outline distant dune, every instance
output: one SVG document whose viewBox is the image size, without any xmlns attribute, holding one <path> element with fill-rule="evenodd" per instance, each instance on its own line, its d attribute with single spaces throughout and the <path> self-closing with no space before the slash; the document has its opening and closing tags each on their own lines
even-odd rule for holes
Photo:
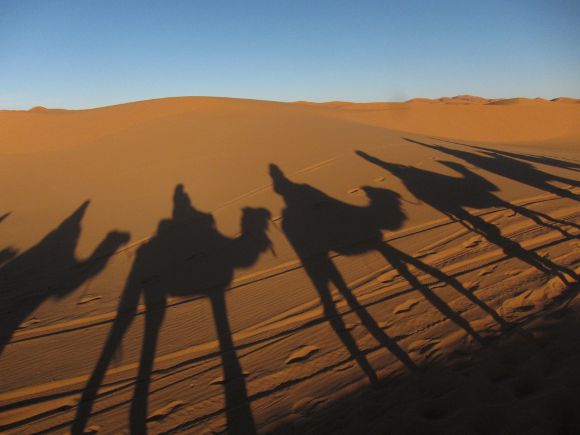
<svg viewBox="0 0 580 435">
<path fill-rule="evenodd" d="M 0 121 L 3 127 L 0 131 L 0 152 L 7 153 L 53 150 L 78 145 L 129 129 L 163 120 L 192 117 L 199 113 L 210 125 L 216 125 L 227 116 L 234 116 L 238 112 L 246 118 L 268 111 L 274 116 L 292 112 L 296 116 L 304 118 L 321 116 L 405 132 L 499 143 L 541 142 L 547 139 L 557 139 L 557 143 L 564 146 L 580 137 L 580 106 L 572 103 L 580 100 L 561 98 L 553 100 L 515 98 L 511 99 L 491 100 L 466 95 L 449 98 L 445 97 L 437 100 L 414 99 L 404 103 L 352 103 L 346 102 L 312 103 L 308 102 L 284 103 L 254 100 L 202 97 L 187 97 L 150 100 L 86 110 L 67 110 L 36 107 L 28 111 L 0 111 Z M 510 106 L 509 110 L 505 108 L 496 106 Z"/>
<path fill-rule="evenodd" d="M 572 98 L 491 100 L 465 95 L 434 100 L 415 99 L 402 103 L 296 102 L 292 103 L 213 97 L 164 98 L 84 110 L 35 108 L 25 111 L 0 111 L 0 431 L 4 433 L 224 433 L 473 433 L 474 428 L 490 433 L 580 433 L 577 325 L 580 314 L 578 292 L 580 216 L 580 104 Z"/>
</svg>

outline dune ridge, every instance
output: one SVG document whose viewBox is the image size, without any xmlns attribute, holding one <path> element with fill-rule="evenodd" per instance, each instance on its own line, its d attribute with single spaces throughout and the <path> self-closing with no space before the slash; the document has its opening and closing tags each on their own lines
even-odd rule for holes
<svg viewBox="0 0 580 435">
<path fill-rule="evenodd" d="M 314 103 L 305 102 L 289 103 L 214 97 L 177 97 L 135 102 L 84 110 L 38 109 L 27 111 L 0 111 L 0 154 L 7 154 L 50 151 L 79 145 L 135 128 L 166 120 L 199 116 L 204 117 L 208 124 L 218 123 L 228 117 L 256 117 L 264 111 L 283 114 L 292 112 L 294 116 L 314 117 L 321 116 L 405 132 L 469 140 L 508 144 L 539 142 L 545 140 L 554 140 L 570 150 L 570 143 L 580 138 L 580 128 L 577 121 L 580 114 L 580 106 L 572 104 L 573 99 L 557 99 L 550 101 L 539 99 L 514 99 L 486 100 L 479 97 L 461 96 L 429 101 L 429 105 L 415 99 L 404 103 L 350 103 L 346 102 Z"/>
</svg>

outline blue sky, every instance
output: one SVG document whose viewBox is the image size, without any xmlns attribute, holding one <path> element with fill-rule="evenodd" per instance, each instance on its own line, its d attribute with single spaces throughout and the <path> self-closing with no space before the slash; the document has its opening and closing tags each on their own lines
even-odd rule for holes
<svg viewBox="0 0 580 435">
<path fill-rule="evenodd" d="M 490 97 L 580 97 L 580 1 L 536 0 L 473 1 L 303 0 L 112 1 L 0 0 L 0 109 L 24 109 L 37 105 L 52 107 L 84 108 L 144 99 L 188 95 L 209 95 L 289 101 L 302 100 L 398 101 L 414 97 L 438 97 L 467 93 Z"/>
</svg>

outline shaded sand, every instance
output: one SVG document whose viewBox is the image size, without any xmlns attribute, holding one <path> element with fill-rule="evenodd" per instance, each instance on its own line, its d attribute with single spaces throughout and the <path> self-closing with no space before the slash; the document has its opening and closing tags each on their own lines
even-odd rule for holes
<svg viewBox="0 0 580 435">
<path fill-rule="evenodd" d="M 578 410 L 577 275 L 580 271 L 579 169 L 580 105 L 568 99 L 495 101 L 462 96 L 450 99 L 396 103 L 285 103 L 219 98 L 169 98 L 80 111 L 45 109 L 0 112 L 0 431 L 8 433 L 233 433 L 474 433 L 578 433 Z"/>
</svg>

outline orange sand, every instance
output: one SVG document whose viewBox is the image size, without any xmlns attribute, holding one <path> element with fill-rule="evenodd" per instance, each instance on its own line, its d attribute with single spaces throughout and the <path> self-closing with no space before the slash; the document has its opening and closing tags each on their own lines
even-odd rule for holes
<svg viewBox="0 0 580 435">
<path fill-rule="evenodd" d="M 289 103 L 188 96 L 76 111 L 62 110 L 0 111 L 0 297 L 2 348 L 0 355 L 0 430 L 9 433 L 99 432 L 202 433 L 301 432 L 312 424 L 356 434 L 351 422 L 365 419 L 359 430 L 397 433 L 462 432 L 488 415 L 498 423 L 490 431 L 527 432 L 520 400 L 533 400 L 537 426 L 556 433 L 559 427 L 580 430 L 580 424 L 570 406 L 579 377 L 570 370 L 579 354 L 562 354 L 563 363 L 548 374 L 534 372 L 526 362 L 547 356 L 541 337 L 577 352 L 577 338 L 562 332 L 559 317 L 576 326 L 575 274 L 579 272 L 579 184 L 580 104 L 575 100 L 484 100 L 473 97 L 393 103 Z M 459 365 L 472 368 L 478 379 L 456 391 L 434 383 L 441 375 L 453 385 L 462 379 L 448 370 Z M 501 344 L 492 358 L 495 343 L 524 340 L 527 359 L 503 363 L 511 347 Z M 493 412 L 464 397 L 483 397 L 489 405 L 502 396 Z M 397 412 L 397 397 L 405 397 L 410 407 Z M 543 336 L 542 321 L 555 326 Z M 566 404 L 553 413 L 550 401 Z M 442 388 L 439 397 L 424 392 Z"/>
</svg>

